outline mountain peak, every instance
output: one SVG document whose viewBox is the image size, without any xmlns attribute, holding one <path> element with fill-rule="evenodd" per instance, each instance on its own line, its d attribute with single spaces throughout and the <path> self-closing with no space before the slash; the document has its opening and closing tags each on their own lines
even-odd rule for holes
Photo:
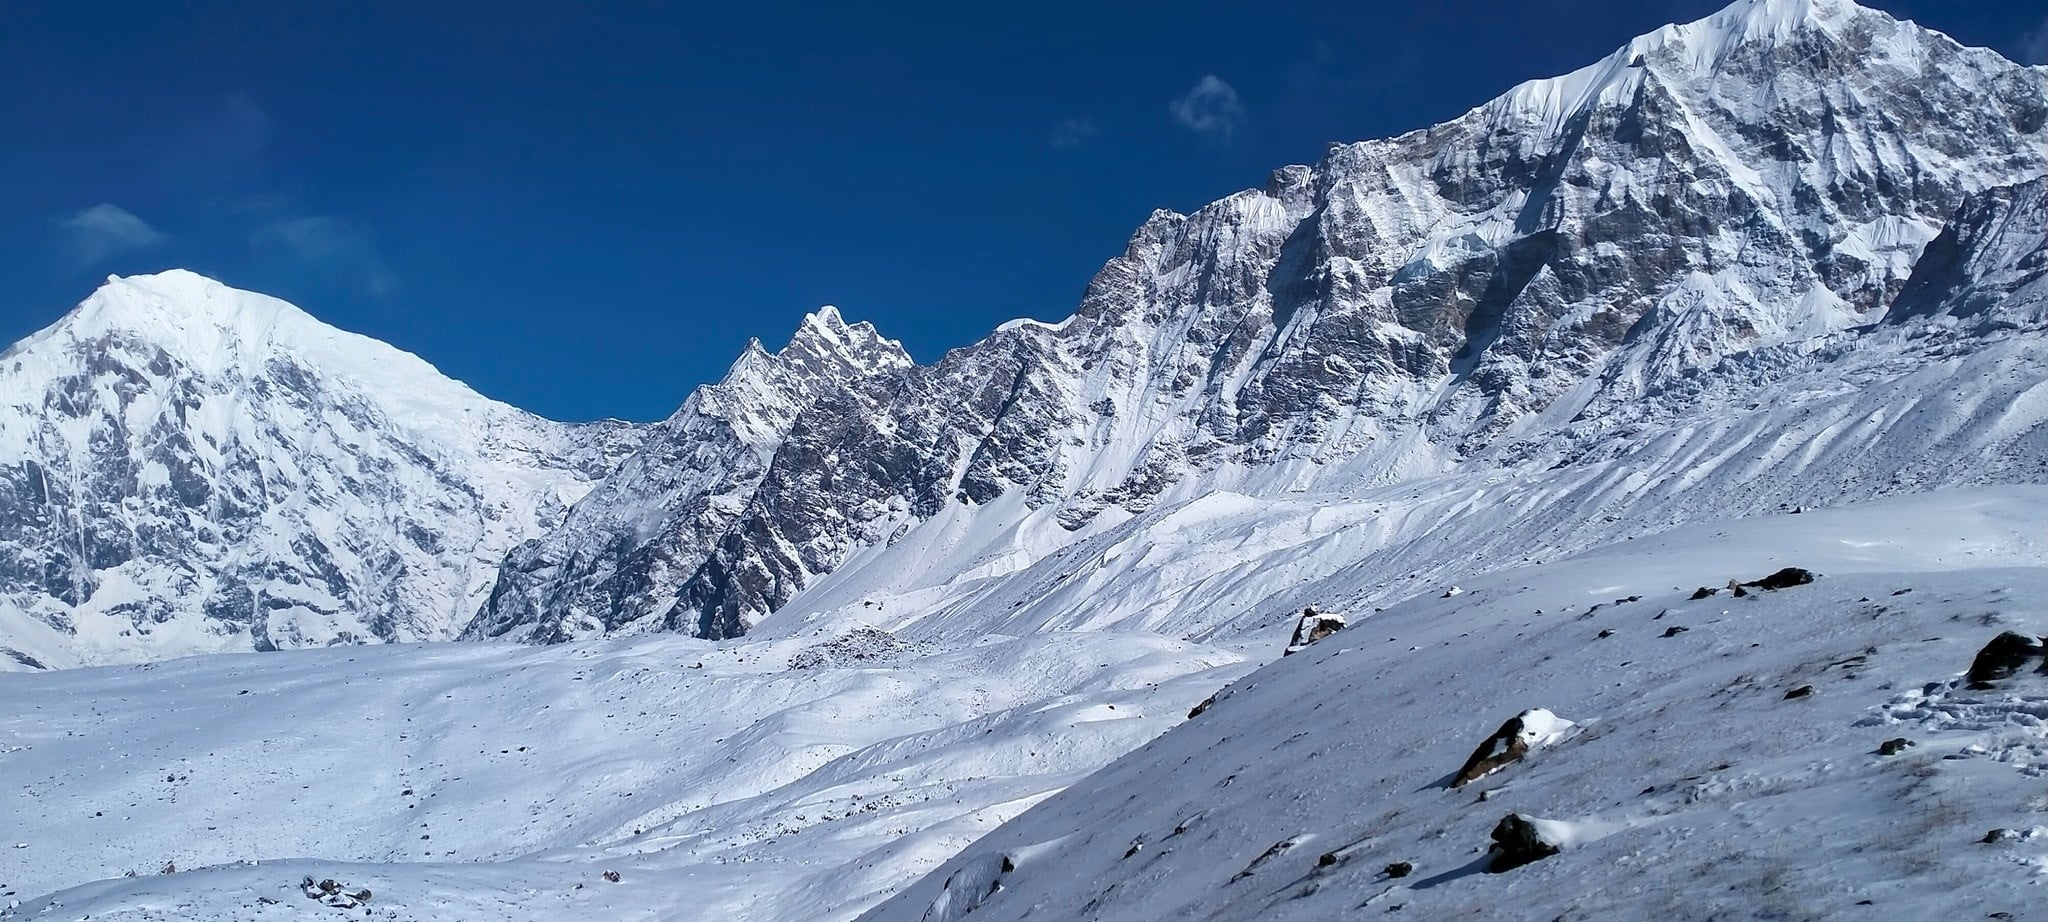
<svg viewBox="0 0 2048 922">
<path fill-rule="evenodd" d="M 782 389 L 782 383 L 794 379 L 809 380 L 824 376 L 836 379 L 845 379 L 910 367 L 915 364 L 900 342 L 881 336 L 873 325 L 864 321 L 848 325 L 836 307 L 827 304 L 804 316 L 787 345 L 771 353 L 758 338 L 751 338 L 719 383 L 720 388 L 740 392 L 755 393 Z"/>
<path fill-rule="evenodd" d="M 60 374 L 74 366 L 77 352 L 104 353 L 109 339 L 133 345 L 144 353 L 156 351 L 203 378 L 224 380 L 253 374 L 275 359 L 349 379 L 378 394 L 410 425 L 466 426 L 465 413 L 492 418 L 521 412 L 482 397 L 465 384 L 446 377 L 420 357 L 377 339 L 339 329 L 281 299 L 236 288 L 196 272 L 175 269 L 149 274 L 111 277 L 60 320 L 8 348 L 5 357 L 27 361 L 38 370 L 31 378 Z"/>
<path fill-rule="evenodd" d="M 817 327 L 829 329 L 845 329 L 847 325 L 837 306 L 826 304 L 804 316 L 801 325 L 805 327 Z"/>
<path fill-rule="evenodd" d="M 914 363 L 899 342 L 882 336 L 872 324 L 866 321 L 848 324 L 835 306 L 825 305 L 805 316 L 787 346 L 775 354 L 776 358 L 786 360 L 821 359 L 869 372 L 909 366 Z"/>
<path fill-rule="evenodd" d="M 1836 34 L 1858 17 L 1868 17 L 1897 29 L 1908 26 L 1882 12 L 1864 8 L 1849 0 L 1739 0 L 1702 19 L 1682 24 L 1669 24 L 1635 38 L 1600 61 L 1561 76 L 1528 81 L 1480 108 L 1492 121 L 1539 121 L 1559 129 L 1575 115 L 1599 104 L 1624 102 L 1635 93 L 1647 73 L 1656 73 L 1660 78 L 1681 80 L 1718 75 L 1725 63 L 1746 49 L 1774 47 L 1797 36 L 1816 32 Z"/>
<path fill-rule="evenodd" d="M 1668 44 L 1673 37 L 1680 39 L 1717 59 L 1736 46 L 1757 42 L 1778 42 L 1810 29 L 1828 30 L 1859 14 L 1872 12 L 1848 0 L 1736 0 L 1736 2 L 1705 18 L 1686 24 L 1666 27 L 1634 40 L 1627 51 L 1648 51 Z"/>
<path fill-rule="evenodd" d="M 10 355 L 26 354 L 49 342 L 95 340 L 115 333 L 144 338 L 189 361 L 216 366 L 230 355 L 260 346 L 276 338 L 323 339 L 343 334 L 280 299 L 233 288 L 193 271 L 174 269 L 156 273 L 128 276 L 111 276 L 73 309 L 51 325 L 17 343 L 6 352 Z"/>
<path fill-rule="evenodd" d="M 126 276 L 112 275 L 60 323 L 83 324 L 95 329 L 122 329 L 146 332 L 166 324 L 179 326 L 205 320 L 217 325 L 241 323 L 269 327 L 284 318 L 319 323 L 290 303 L 265 295 L 239 290 L 189 269 L 172 269 L 155 273 Z"/>
</svg>

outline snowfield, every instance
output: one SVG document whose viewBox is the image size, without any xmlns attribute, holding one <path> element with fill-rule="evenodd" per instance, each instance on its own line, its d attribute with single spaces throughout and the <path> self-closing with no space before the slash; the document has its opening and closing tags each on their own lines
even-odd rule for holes
<svg viewBox="0 0 2048 922">
<path fill-rule="evenodd" d="M 371 890 L 373 917 L 407 919 L 850 919 L 950 918 L 947 886 L 999 887 L 972 918 L 1327 918 L 1400 905 L 1432 918 L 1512 904 L 1512 918 L 1831 916 L 1867 899 L 1911 919 L 2039 906 L 2048 884 L 2048 676 L 2020 675 L 1985 693 L 1958 681 L 1979 646 L 2004 629 L 2048 634 L 2048 487 L 1961 489 L 1686 528 L 1462 581 L 1460 594 L 1427 591 L 1257 671 L 1232 652 L 1135 632 L 1055 632 L 954 644 L 884 639 L 851 621 L 719 644 L 671 636 L 544 647 L 438 644 L 201 657 L 150 665 L 0 676 L 0 815 L 8 816 L 0 884 L 18 919 L 280 919 L 332 912 L 300 891 L 306 877 Z M 1571 720 L 1523 759 L 1454 790 L 1449 776 L 1501 721 L 1531 707 Z M 1511 811 L 1529 816 L 1565 847 L 1561 855 L 1498 875 L 1483 874 L 1488 831 Z M 1820 574 L 1808 585 L 1691 596 L 1791 566 Z M 1894 737 L 1914 743 L 1897 756 L 1875 754 Z M 1228 682 L 1197 719 L 1186 712 Z"/>
<path fill-rule="evenodd" d="M 2048 673 L 2026 673 L 1974 692 L 1960 680 L 1979 647 L 2004 630 L 2048 634 L 2048 487 L 1954 491 L 1684 529 L 1471 580 L 1454 598 L 1426 596 L 1403 603 L 1232 684 L 1197 718 L 1034 808 L 864 918 L 875 920 L 959 919 L 962 902 L 978 902 L 971 919 L 1326 919 L 1364 917 L 1566 919 L 1896 918 L 2031 918 L 2048 904 Z M 1534 706 L 1570 716 L 1582 731 L 1460 788 L 1449 785 L 1461 762 L 1505 719 Z M 1509 813 L 1531 818 L 1562 854 L 1489 875 L 1489 832 Z M 1700 588 L 1756 579 L 1791 565 L 1820 574 L 1810 585 L 1693 597 Z M 1895 738 L 1911 746 L 1881 756 Z"/>
<path fill-rule="evenodd" d="M 1234 653 L 1147 635 L 1052 633 L 901 653 L 893 661 L 792 668 L 789 663 L 837 635 L 812 633 L 722 646 L 680 637 L 536 648 L 499 644 L 430 644 L 200 657 L 148 665 L 0 676 L 0 908 L 20 902 L 7 919 L 301 919 L 312 905 L 298 889 L 304 876 L 370 889 L 376 917 L 410 919 L 817 919 L 850 917 L 1025 808 L 1178 722 L 1195 702 L 1248 668 Z"/>
</svg>

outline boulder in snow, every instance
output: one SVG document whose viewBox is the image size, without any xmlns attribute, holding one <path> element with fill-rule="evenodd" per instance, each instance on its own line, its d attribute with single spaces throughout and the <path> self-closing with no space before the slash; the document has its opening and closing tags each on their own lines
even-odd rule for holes
<svg viewBox="0 0 2048 922">
<path fill-rule="evenodd" d="M 2048 654 L 2041 639 L 2008 630 L 1994 638 L 1977 653 L 1967 674 L 1968 686 L 1974 689 L 1989 689 L 1991 682 L 2010 677 L 2025 667 L 2030 661 Z"/>
<path fill-rule="evenodd" d="M 1502 819 L 1490 833 L 1493 843 L 1489 849 L 1491 860 L 1487 870 L 1492 873 L 1499 873 L 1556 855 L 1564 849 L 1564 837 L 1554 823 L 1511 813 Z"/>
<path fill-rule="evenodd" d="M 1530 751 L 1562 740 L 1576 724 L 1572 721 L 1561 718 L 1547 709 L 1535 708 L 1520 713 L 1506 722 L 1474 751 L 1453 778 L 1451 786 L 1458 787 L 1490 774 L 1525 757 Z"/>
<path fill-rule="evenodd" d="M 1744 586 L 1753 587 L 1769 590 L 1777 590 L 1812 583 L 1816 575 L 1811 571 L 1797 567 L 1786 567 L 1763 578 L 1742 584 Z"/>
<path fill-rule="evenodd" d="M 1312 607 L 1304 609 L 1285 654 L 1292 654 L 1321 639 L 1344 629 L 1349 624 L 1341 615 L 1317 611 Z"/>
<path fill-rule="evenodd" d="M 920 922 L 956 922 L 977 908 L 989 897 L 1003 889 L 1003 876 L 1015 870 L 1015 863 L 1007 854 L 989 853 L 968 859 L 946 879 L 940 893 L 922 916 Z"/>
</svg>

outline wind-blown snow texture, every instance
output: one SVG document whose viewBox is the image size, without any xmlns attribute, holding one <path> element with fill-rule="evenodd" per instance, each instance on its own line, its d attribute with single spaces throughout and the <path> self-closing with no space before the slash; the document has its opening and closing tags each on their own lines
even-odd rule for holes
<svg viewBox="0 0 2048 922">
<path fill-rule="evenodd" d="M 1913 918 L 1968 879 L 1986 912 L 2038 903 L 2048 828 L 2039 804 L 2041 693 L 2019 685 L 1989 697 L 1946 684 L 1996 629 L 2042 630 L 2039 524 L 2048 506 L 2048 74 L 1840 1 L 1747 0 L 1710 19 L 1645 35 L 1589 69 L 1527 85 L 1435 129 L 1348 146 L 1190 215 L 1155 214 L 1062 323 L 1016 322 L 925 367 L 873 329 L 822 309 L 776 354 L 756 346 L 661 425 L 570 429 L 490 404 L 405 355 L 318 326 L 288 307 L 181 274 L 116 281 L 64 322 L 8 352 L 0 449 L 23 453 L 1 476 L 0 666 L 69 665 L 341 638 L 499 637 L 545 642 L 319 650 L 0 678 L 0 840 L 1 894 L 29 917 L 266 919 L 299 913 L 301 874 L 375 889 L 371 909 L 405 918 L 853 918 L 934 870 L 875 918 L 1166 917 L 1193 901 L 1220 918 L 1343 917 L 1363 903 L 1547 918 L 1572 908 L 1627 917 L 1705 915 L 1838 913 L 1863 898 Z M 1572 733 L 1452 795 L 1437 786 L 1504 718 L 1540 706 L 1576 722 Z M 1223 692 L 1201 717 L 1069 791 L 1055 793 L 1165 731 L 1211 690 L 1274 657 L 1307 606 L 1344 614 L 1351 626 Z M 1496 879 L 1468 875 L 1487 831 L 1512 809 L 1566 852 Z M 1815 584 L 1740 599 L 1691 593 L 1791 564 L 1821 571 Z M 230 319 L 189 324 L 84 320 L 222 308 Z M 1762 844 L 1775 835 L 1821 849 L 1840 874 Z M 1904 760 L 1866 752 L 1900 735 L 1919 743 Z M 109 880 L 163 860 L 197 872 Z M 1375 876 L 1397 860 L 1417 867 L 1407 884 Z"/>
<path fill-rule="evenodd" d="M 1471 580 L 1455 598 L 1417 597 L 1232 684 L 1199 716 L 1025 813 L 865 917 L 872 922 L 947 919 L 965 881 L 981 881 L 973 919 L 1310 920 L 1368 917 L 1555 919 L 2029 918 L 2048 888 L 2048 671 L 2019 676 L 1976 692 L 1961 679 L 1978 647 L 2002 631 L 2048 632 L 2048 488 L 2032 486 L 1941 492 L 1803 514 L 1691 527 Z M 1466 755 L 1506 718 L 1530 707 L 1552 708 L 1578 722 L 1577 732 L 1463 788 L 1449 784 Z M 1488 832 L 1510 812 L 1547 820 L 1564 854 L 1498 875 L 1486 875 Z M 1756 579 L 1789 565 L 1819 572 L 1810 585 L 1693 598 L 1697 586 Z M 1007 859 L 1012 870 L 983 881 L 976 871 Z"/>
<path fill-rule="evenodd" d="M 1618 455 L 1618 437 L 1695 439 L 1700 390 L 1729 394 L 1840 358 L 1873 364 L 1923 348 L 1919 318 L 1954 315 L 1950 351 L 1974 353 L 1984 323 L 2037 339 L 2041 308 L 2001 302 L 2038 273 L 2040 179 L 2048 169 L 2048 75 L 1882 14 L 1832 0 L 1748 0 L 1697 24 L 1660 28 L 1585 70 L 1527 84 L 1451 122 L 1394 139 L 1335 146 L 1317 166 L 1280 169 L 1267 185 L 1185 215 L 1157 212 L 1093 281 L 1076 315 L 1056 325 L 1019 321 L 931 366 L 912 368 L 879 336 L 837 337 L 848 369 L 827 387 L 759 388 L 752 400 L 699 397 L 646 444 L 646 475 L 614 482 L 634 497 L 630 516 L 598 510 L 519 553 L 471 633 L 545 640 L 660 629 L 733 637 L 863 552 L 937 523 L 992 516 L 1035 533 L 1029 555 L 1101 532 L 1159 505 L 1224 489 L 1258 496 L 1420 478 L 1479 467 L 1510 471 L 1574 462 L 1585 446 Z M 2038 473 L 2039 445 L 2009 453 L 2005 443 L 1913 446 L 1906 464 L 1947 471 L 1987 450 Z M 772 416 L 760 442 L 705 448 L 720 412 Z M 682 482 L 665 458 L 700 458 Z M 2002 217 L 2016 197 L 2034 216 Z M 1965 466 L 1984 479 L 2013 473 Z M 1842 485 L 1869 481 L 1837 469 Z"/>
<path fill-rule="evenodd" d="M 448 639 L 460 630 L 494 583 L 497 563 L 514 543 L 557 523 L 638 434 L 622 424 L 562 426 L 487 400 L 407 353 L 321 324 L 289 304 L 176 271 L 112 280 L 60 321 L 0 354 L 0 668 L 49 667 L 351 642 Z"/>
</svg>

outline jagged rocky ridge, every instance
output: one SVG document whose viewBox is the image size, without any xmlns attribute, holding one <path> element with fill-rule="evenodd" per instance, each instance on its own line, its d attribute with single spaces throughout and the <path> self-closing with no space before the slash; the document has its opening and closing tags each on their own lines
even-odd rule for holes
<svg viewBox="0 0 2048 922">
<path fill-rule="evenodd" d="M 0 355 L 0 658 L 13 667 L 55 667 L 235 650 L 453 638 L 495 583 L 497 563 L 514 543 L 550 527 L 637 441 L 638 429 L 623 423 L 559 425 L 484 398 L 414 357 L 376 341 L 330 328 L 282 301 L 233 289 L 185 271 L 112 279 L 67 316 Z"/>
<path fill-rule="evenodd" d="M 1574 74 L 1525 84 L 1455 120 L 1392 139 L 1334 146 L 1319 164 L 1279 169 L 1265 185 L 1186 215 L 1156 212 L 1093 281 L 1075 315 L 1057 324 L 1020 320 L 930 366 L 910 366 L 872 330 L 832 339 L 838 374 L 748 389 L 752 351 L 726 382 L 701 390 L 565 528 L 520 548 L 468 634 L 547 640 L 651 629 L 734 637 L 864 549 L 886 544 L 943 514 L 967 514 L 1013 495 L 1082 539 L 1141 515 L 1160 501 L 1227 488 L 1263 495 L 1365 481 L 1399 481 L 1482 465 L 1574 464 L 1601 460 L 1603 435 L 1679 423 L 1690 402 L 1874 350 L 1970 352 L 1971 337 L 2040 334 L 2040 194 L 2048 163 L 2048 74 L 1840 0 L 1744 0 L 1704 21 L 1659 29 Z M 2032 471 L 2037 420 L 2014 420 L 1993 477 Z M 1931 470 L 1972 445 L 1929 445 L 1912 463 Z M 2039 355 L 2024 351 L 1998 367 L 2033 367 Z"/>
<path fill-rule="evenodd" d="M 667 616 L 681 589 L 740 521 L 800 415 L 826 397 L 864 381 L 909 369 L 913 361 L 898 343 L 880 337 L 869 323 L 849 325 L 829 306 L 807 317 L 787 347 L 771 355 L 753 340 L 722 381 L 698 389 L 675 414 L 651 430 L 642 450 L 630 457 L 551 534 L 522 544 L 509 556 L 482 615 L 469 628 L 473 635 L 520 631 L 527 640 L 557 641 L 576 636 L 578 626 L 591 621 L 616 626 Z M 696 627 L 661 620 L 659 626 L 670 629 Z M 745 627 L 735 621 L 722 631 L 736 634 Z"/>
</svg>

